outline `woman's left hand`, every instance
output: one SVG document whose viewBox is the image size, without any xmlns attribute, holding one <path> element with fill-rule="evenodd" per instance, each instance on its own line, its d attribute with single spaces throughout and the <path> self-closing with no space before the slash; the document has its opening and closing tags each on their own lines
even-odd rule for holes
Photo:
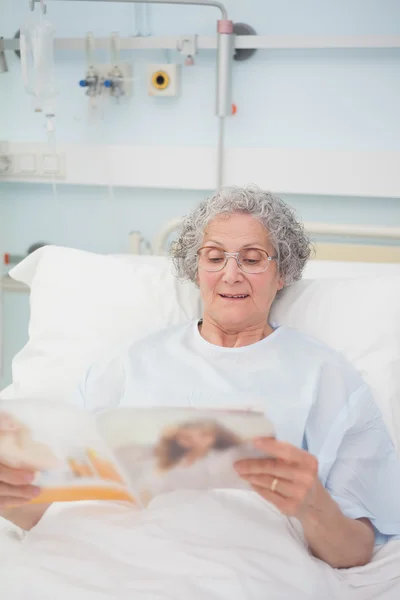
<svg viewBox="0 0 400 600">
<path fill-rule="evenodd" d="M 247 481 L 258 494 L 273 504 L 285 515 L 301 519 L 306 515 L 308 508 L 312 503 L 319 482 L 318 477 L 318 462 L 316 458 L 307 452 L 287 443 L 279 441 L 273 438 L 259 438 L 254 443 L 257 448 L 266 452 L 270 457 L 266 458 L 248 459 L 237 461 L 234 466 L 238 474 Z"/>
</svg>

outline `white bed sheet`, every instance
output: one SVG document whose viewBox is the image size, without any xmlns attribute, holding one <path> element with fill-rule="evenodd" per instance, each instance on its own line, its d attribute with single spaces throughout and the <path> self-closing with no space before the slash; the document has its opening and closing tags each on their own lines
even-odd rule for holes
<svg viewBox="0 0 400 600">
<path fill-rule="evenodd" d="M 0 577 L 2 596 L 8 600 L 112 600 L 256 600 L 332 600 L 398 600 L 400 596 L 400 542 L 391 542 L 377 551 L 373 561 L 365 567 L 346 570 L 335 570 L 306 553 L 298 523 L 285 518 L 257 496 L 243 492 L 214 491 L 210 492 L 176 492 L 158 497 L 146 511 L 140 512 L 121 504 L 99 502 L 53 505 L 37 527 L 21 540 L 10 530 L 0 537 Z"/>
</svg>

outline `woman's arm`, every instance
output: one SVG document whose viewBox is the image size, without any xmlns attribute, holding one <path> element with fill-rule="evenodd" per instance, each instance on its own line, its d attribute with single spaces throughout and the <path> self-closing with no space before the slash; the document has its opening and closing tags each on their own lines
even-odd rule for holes
<svg viewBox="0 0 400 600">
<path fill-rule="evenodd" d="M 313 555 L 335 568 L 347 568 L 366 565 L 371 559 L 374 546 L 375 535 L 372 525 L 368 519 L 362 519 L 356 520 L 346 517 L 324 487 L 318 480 L 312 501 L 305 510 L 304 516 L 300 518 L 308 545 Z"/>
<path fill-rule="evenodd" d="M 256 492 L 276 506 L 285 515 L 297 518 L 302 524 L 306 540 L 312 553 L 335 568 L 346 568 L 368 564 L 371 558 L 374 545 L 374 531 L 368 520 L 354 520 L 346 517 L 318 479 L 318 460 L 307 452 L 291 445 L 271 438 L 263 438 L 257 441 L 257 447 L 265 451 L 271 458 L 250 459 L 239 461 L 234 465 L 239 475 L 248 481 Z"/>
</svg>

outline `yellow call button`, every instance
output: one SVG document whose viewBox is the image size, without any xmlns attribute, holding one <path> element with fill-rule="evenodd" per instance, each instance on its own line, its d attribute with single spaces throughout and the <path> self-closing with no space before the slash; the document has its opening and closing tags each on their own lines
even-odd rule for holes
<svg viewBox="0 0 400 600">
<path fill-rule="evenodd" d="M 152 85 L 157 89 L 162 90 L 167 88 L 170 82 L 170 79 L 168 75 L 165 71 L 158 71 L 153 74 L 152 79 Z"/>
</svg>

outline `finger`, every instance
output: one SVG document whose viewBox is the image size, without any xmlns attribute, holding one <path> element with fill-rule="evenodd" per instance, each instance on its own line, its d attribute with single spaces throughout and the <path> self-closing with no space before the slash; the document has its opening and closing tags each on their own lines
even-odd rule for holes
<svg viewBox="0 0 400 600">
<path fill-rule="evenodd" d="M 253 488 L 259 495 L 272 504 L 283 514 L 289 516 L 295 516 L 298 512 L 298 507 L 295 501 L 292 500 L 280 495 L 267 490 L 265 488 L 254 486 Z"/>
<path fill-rule="evenodd" d="M 0 465 L 0 481 L 9 484 L 18 485 L 29 484 L 34 480 L 35 476 L 35 472 L 30 470 L 20 469 L 16 469 L 8 467 L 4 465 Z"/>
<path fill-rule="evenodd" d="M 273 438 L 265 438 L 256 438 L 254 441 L 254 445 L 258 448 L 270 454 L 275 458 L 283 460 L 283 461 L 295 464 L 300 465 L 311 470 L 318 470 L 318 462 L 316 458 L 306 451 L 296 447 L 291 444 L 277 440 Z"/>
<path fill-rule="evenodd" d="M 18 486 L 6 484 L 0 484 L 0 498 L 8 497 L 12 496 L 20 499 L 24 498 L 28 500 L 32 499 L 37 496 L 41 492 L 40 488 L 36 486 L 26 485 Z"/>
<path fill-rule="evenodd" d="M 257 476 L 253 475 L 245 478 L 252 487 L 261 489 L 265 492 L 266 491 L 272 494 L 277 494 L 286 498 L 296 498 L 300 496 L 300 491 L 297 485 L 285 480 L 279 480 L 275 487 L 274 491 L 272 493 L 272 485 L 276 478 L 266 475 L 261 475 Z"/>
<path fill-rule="evenodd" d="M 291 480 L 293 479 L 299 469 L 297 466 L 290 466 L 284 461 L 268 458 L 263 458 L 259 459 L 245 459 L 234 462 L 234 469 L 241 475 L 252 475 L 269 474 L 281 478 Z"/>
<path fill-rule="evenodd" d="M 18 507 L 22 505 L 25 505 L 29 503 L 31 499 L 23 498 L 12 496 L 0 496 L 0 508 L 7 508 Z"/>
<path fill-rule="evenodd" d="M 240 476 L 246 479 L 250 476 L 269 475 L 274 478 L 290 481 L 305 487 L 312 487 L 315 481 L 315 474 L 296 465 L 293 466 L 279 459 L 247 459 L 238 461 L 234 465 L 235 469 Z"/>
<path fill-rule="evenodd" d="M 287 498 L 291 498 L 300 503 L 304 502 L 314 488 L 316 481 L 314 478 L 307 473 L 300 472 L 300 475 L 297 476 L 297 481 L 295 480 L 282 479 L 265 473 L 257 474 L 241 474 L 240 476 L 254 488 L 256 486 L 267 490 L 273 493 L 281 495 Z M 272 492 L 272 486 L 274 481 L 278 481 L 276 483 Z"/>
</svg>

